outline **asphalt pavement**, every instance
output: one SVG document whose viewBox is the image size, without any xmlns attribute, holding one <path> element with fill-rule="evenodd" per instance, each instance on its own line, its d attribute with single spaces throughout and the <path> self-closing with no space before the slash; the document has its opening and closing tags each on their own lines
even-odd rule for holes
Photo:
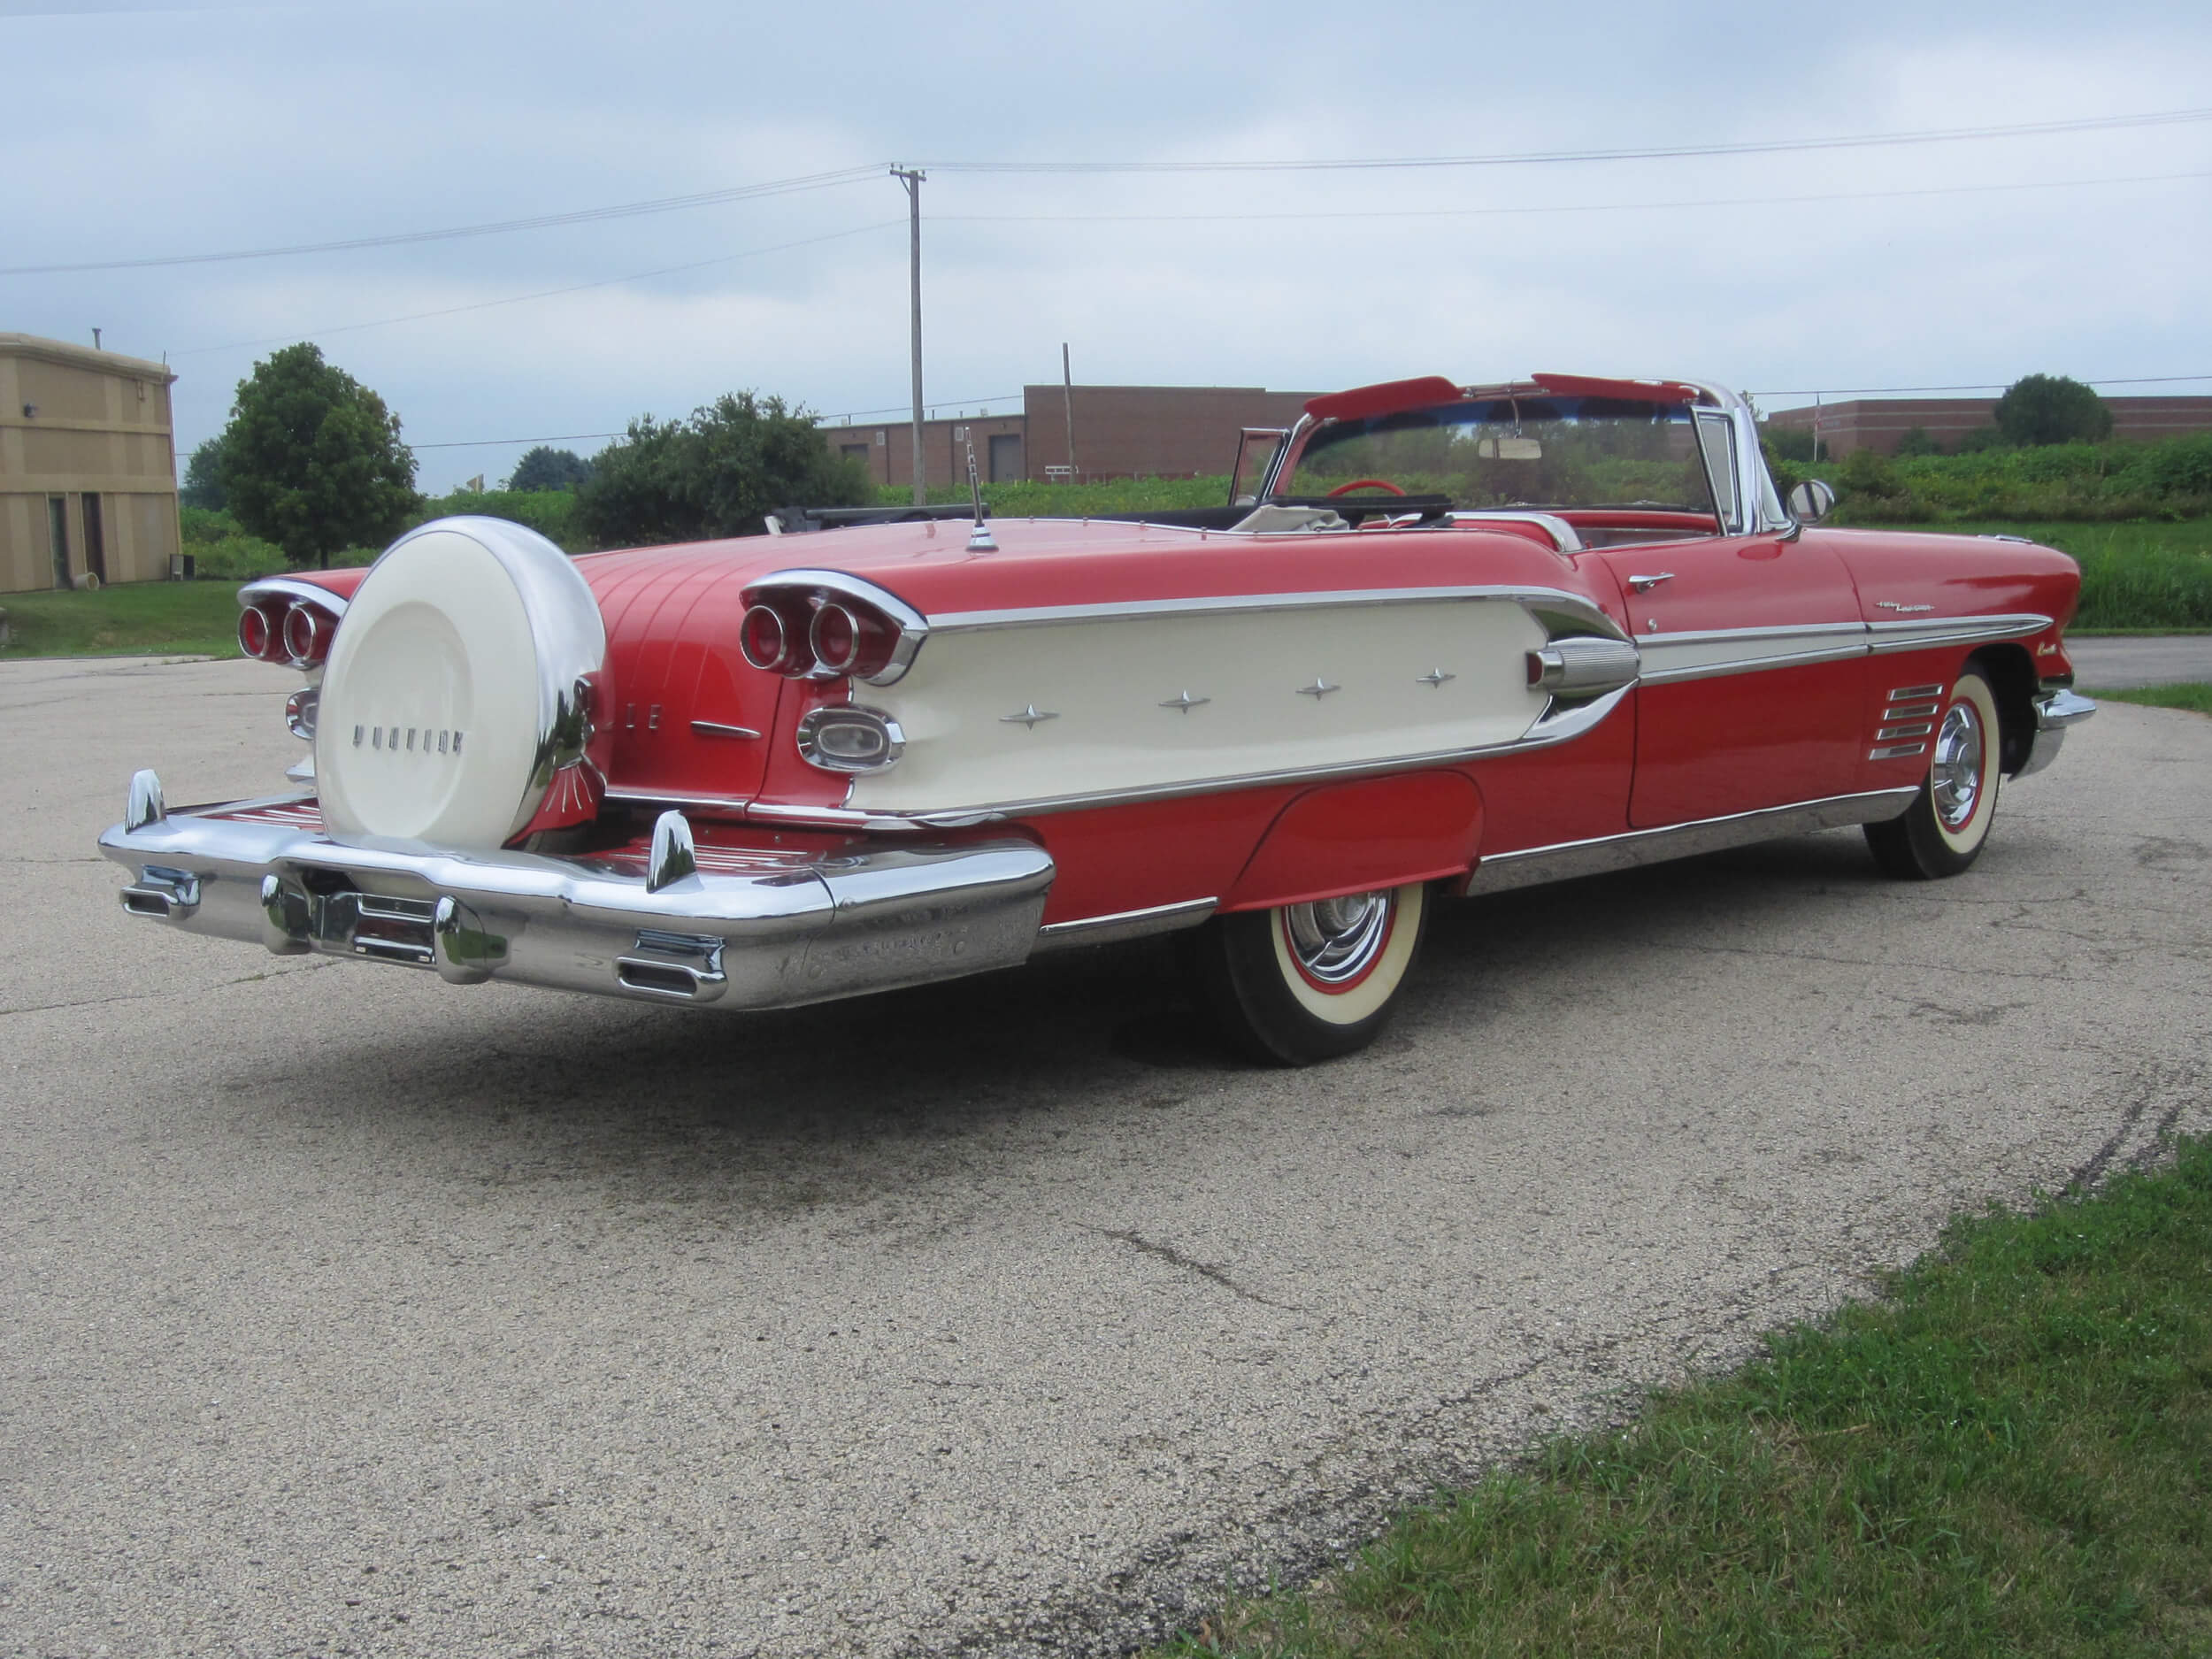
<svg viewBox="0 0 2212 1659">
<path fill-rule="evenodd" d="M 2120 689 L 2187 682 L 2212 682 L 2212 634 L 2164 636 L 2069 638 L 2065 646 L 2081 687 Z"/>
<path fill-rule="evenodd" d="M 1641 1387 L 1741 1360 L 1764 1329 L 1824 1311 L 1931 1246 L 1948 1214 L 2062 1187 L 2151 1155 L 2162 1132 L 2212 1129 L 2212 719 L 2115 704 L 2075 733 L 2052 771 L 2005 791 L 1989 851 L 1955 881 L 1887 883 L 1848 831 L 1446 909 L 1402 1018 L 1368 1054 L 1299 1073 L 1244 1069 L 1210 1046 L 1152 945 L 1064 955 L 1018 972 L 849 1004 L 751 1018 L 612 1003 L 201 941 L 126 916 L 93 843 L 136 765 L 157 764 L 173 803 L 265 791 L 298 751 L 280 720 L 288 677 L 255 664 L 0 664 L 0 1653 L 10 1655 L 739 1655 L 1111 1652 L 1203 1610 L 1227 1578 L 1307 1576 L 1360 1541 L 1383 1512 L 1552 1431 L 1629 1410 Z"/>
</svg>

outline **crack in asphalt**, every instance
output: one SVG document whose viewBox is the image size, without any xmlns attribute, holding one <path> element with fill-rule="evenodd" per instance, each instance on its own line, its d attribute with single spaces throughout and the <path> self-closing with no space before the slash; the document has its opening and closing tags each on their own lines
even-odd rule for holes
<svg viewBox="0 0 2212 1659">
<path fill-rule="evenodd" d="M 2171 1105 L 2156 1119 L 2146 1144 L 2126 1161 L 2129 1167 L 2141 1169 L 2156 1156 L 2189 1107 L 2204 1104 L 2208 1097 L 2204 1088 L 2194 1081 L 2197 1075 L 2159 1067 L 2135 1076 L 2116 1125 L 2091 1157 L 2073 1171 L 2063 1191 L 2077 1195 L 2090 1190 L 2101 1180 L 2153 1104 L 2170 1091 L 2177 1091 Z"/>
<path fill-rule="evenodd" d="M 1044 1598 L 938 1637 L 914 1636 L 898 1650 L 904 1659 L 950 1655 L 964 1659 L 1120 1655 L 1171 1636 L 1218 1609 L 1230 1594 L 1316 1582 L 1331 1573 L 1411 1503 L 1416 1485 L 1434 1493 L 1468 1486 L 1492 1471 L 1525 1463 L 1534 1445 L 1555 1434 L 1620 1429 L 1640 1412 L 1645 1386 L 1622 1380 L 1589 1393 L 1588 1372 L 1633 1343 L 1660 1344 L 1685 1362 L 1690 1379 L 1755 1359 L 1778 1316 L 1761 1289 L 1821 1265 L 1786 1260 L 1719 1295 L 1708 1309 L 1576 1341 L 1553 1342 L 1529 1358 L 1409 1413 L 1365 1413 L 1366 1434 L 1344 1434 L 1301 1465 L 1311 1486 L 1297 1497 L 1207 1528 L 1175 1528 L 1128 1552 L 1089 1589 Z M 2078 1193 L 2102 1178 L 2157 1102 L 2178 1089 L 2127 1164 L 2139 1170 L 2158 1156 L 2188 1110 L 2212 1105 L 2193 1066 L 2141 1069 L 2127 1079 L 2118 1120 L 2098 1150 L 2075 1171 L 2065 1190 Z M 1486 1422 L 1473 1409 L 1548 1372 L 1563 1371 L 1563 1409 L 1532 1400 L 1518 1419 Z M 1095 1230 L 1260 1302 L 1210 1267 L 1130 1232 Z M 1348 1455 L 1365 1466 L 1362 1476 L 1331 1479 L 1328 1466 Z M 1849 1294 L 1879 1294 L 1871 1282 Z"/>
<path fill-rule="evenodd" d="M 1697 943 L 1645 937 L 1628 941 L 1643 949 L 1763 959 L 1782 959 L 1878 971 L 1910 970 L 1937 972 L 1944 972 L 1944 964 L 1891 957 L 1877 959 L 1841 956 L 1825 953 Z M 1984 963 L 1977 965 L 1976 973 L 1984 977 L 2047 983 L 2051 976 L 2049 969 L 2012 971 Z M 2122 947 L 2129 941 L 2116 940 L 2090 940 L 2082 942 Z"/>
<path fill-rule="evenodd" d="M 0 1018 L 85 1008 L 113 1003 L 172 1000 L 180 993 L 173 987 L 148 993 L 125 994 L 68 1000 L 50 1003 L 0 1008 Z M 208 992 L 321 970 L 339 964 L 333 961 L 316 961 L 295 967 L 277 968 L 213 982 L 200 988 Z"/>
<path fill-rule="evenodd" d="M 1303 1309 L 1271 1299 L 1245 1287 L 1222 1270 L 1168 1246 L 1146 1240 L 1133 1229 L 1118 1231 L 1093 1227 L 1093 1231 L 1222 1286 L 1239 1298 L 1282 1311 L 1304 1312 Z"/>
</svg>

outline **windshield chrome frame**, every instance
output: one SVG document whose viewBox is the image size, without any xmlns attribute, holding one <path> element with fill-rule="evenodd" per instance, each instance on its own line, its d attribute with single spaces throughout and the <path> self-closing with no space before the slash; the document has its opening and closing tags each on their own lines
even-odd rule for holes
<svg viewBox="0 0 2212 1659">
<path fill-rule="evenodd" d="M 1699 396 L 1690 411 L 1717 410 L 1724 413 L 1735 434 L 1733 469 L 1740 510 L 1736 526 L 1731 526 L 1717 514 L 1722 534 L 1772 534 L 1793 540 L 1803 526 L 1788 512 L 1766 471 L 1755 413 L 1741 395 L 1715 383 L 1686 380 L 1678 383 L 1694 388 Z M 1256 498 L 1263 503 L 1275 496 L 1293 459 L 1302 459 L 1308 439 L 1323 423 L 1303 411 L 1277 450 Z M 1496 386 L 1462 386 L 1463 398 L 1545 395 L 1534 382 L 1513 382 Z"/>
</svg>

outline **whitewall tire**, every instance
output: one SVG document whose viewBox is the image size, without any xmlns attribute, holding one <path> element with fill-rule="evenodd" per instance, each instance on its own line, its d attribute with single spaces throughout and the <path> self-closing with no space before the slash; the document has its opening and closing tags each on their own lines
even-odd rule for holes
<svg viewBox="0 0 2212 1659">
<path fill-rule="evenodd" d="M 1940 879 L 1962 872 L 1978 858 L 1991 830 L 2000 790 L 2002 733 L 1997 703 L 1988 680 L 1971 669 L 1959 675 L 1936 719 L 1929 772 L 1909 808 L 1895 820 L 1866 826 L 1865 835 L 1878 864 L 1887 874 L 1909 879 Z"/>
<path fill-rule="evenodd" d="M 1223 1032 L 1238 1048 L 1265 1062 L 1295 1066 L 1351 1053 L 1371 1042 L 1386 1024 L 1417 957 L 1426 920 L 1427 893 L 1420 883 L 1325 901 L 1219 917 L 1191 937 L 1198 979 Z"/>
</svg>

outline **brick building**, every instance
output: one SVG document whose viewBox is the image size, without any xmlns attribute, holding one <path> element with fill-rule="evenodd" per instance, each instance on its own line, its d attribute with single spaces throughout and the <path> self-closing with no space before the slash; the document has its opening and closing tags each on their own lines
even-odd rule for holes
<svg viewBox="0 0 2212 1659">
<path fill-rule="evenodd" d="M 1916 426 L 1949 451 L 1964 434 L 1993 425 L 1994 397 L 1974 398 L 1866 399 L 1774 411 L 1768 419 L 1770 426 L 1818 431 L 1822 454 L 1839 457 L 1865 447 L 1893 454 L 1904 436 Z M 2114 417 L 2113 437 L 2145 442 L 2212 430 L 2212 396 L 2121 396 L 2104 399 Z"/>
<path fill-rule="evenodd" d="M 925 480 L 933 486 L 964 480 L 967 446 L 972 441 L 979 475 L 984 482 L 1057 479 L 1064 467 L 1084 480 L 1226 473 L 1235 461 L 1239 432 L 1243 426 L 1286 426 L 1294 421 L 1310 395 L 1240 387 L 1141 387 L 1044 384 L 1025 387 L 1023 413 L 926 421 L 923 433 Z M 910 422 L 895 421 L 825 426 L 823 437 L 833 450 L 862 461 L 877 484 L 900 486 L 911 483 Z"/>
<path fill-rule="evenodd" d="M 106 583 L 166 578 L 180 545 L 170 401 L 173 374 L 161 364 L 19 334 L 0 334 L 0 593 L 71 586 L 88 575 Z"/>
</svg>

